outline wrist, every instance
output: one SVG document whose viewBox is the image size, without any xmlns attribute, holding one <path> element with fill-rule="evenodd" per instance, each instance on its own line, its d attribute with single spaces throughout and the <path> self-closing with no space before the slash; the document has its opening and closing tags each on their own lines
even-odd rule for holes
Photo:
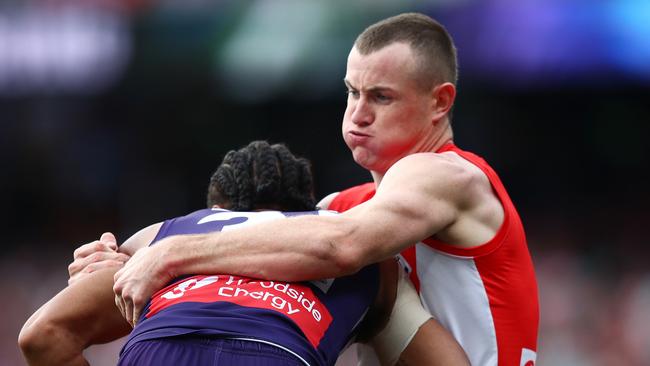
<svg viewBox="0 0 650 366">
<path fill-rule="evenodd" d="M 168 239 L 164 240 L 151 248 L 155 248 L 158 252 L 156 256 L 158 265 L 157 267 L 156 276 L 163 279 L 167 282 L 178 276 L 178 266 L 177 264 L 178 260 L 176 254 L 176 237 L 171 237 Z"/>
<path fill-rule="evenodd" d="M 201 242 L 203 235 L 180 235 L 170 237 L 162 241 L 154 247 L 159 247 L 159 271 L 158 275 L 169 281 L 181 275 L 188 274 L 189 266 L 191 262 L 191 253 L 195 253 L 192 247 Z"/>
</svg>

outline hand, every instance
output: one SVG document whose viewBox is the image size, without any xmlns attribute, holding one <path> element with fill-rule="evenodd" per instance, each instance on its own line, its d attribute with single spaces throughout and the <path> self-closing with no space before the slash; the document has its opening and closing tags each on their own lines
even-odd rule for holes
<svg viewBox="0 0 650 366">
<path fill-rule="evenodd" d="M 68 267 L 69 277 L 68 283 L 71 284 L 88 274 L 96 271 L 100 269 L 118 266 L 122 266 L 130 257 L 126 254 L 117 252 L 117 244 L 115 236 L 111 232 L 107 232 L 101 235 L 100 239 L 80 246 L 74 252 L 73 256 L 74 260 Z"/>
<path fill-rule="evenodd" d="M 144 306 L 154 293 L 164 287 L 173 277 L 169 272 L 165 271 L 164 265 L 166 256 L 163 241 L 153 246 L 140 249 L 114 276 L 114 283 L 115 301 L 117 306 L 124 317 L 132 326 L 136 325 Z"/>
</svg>

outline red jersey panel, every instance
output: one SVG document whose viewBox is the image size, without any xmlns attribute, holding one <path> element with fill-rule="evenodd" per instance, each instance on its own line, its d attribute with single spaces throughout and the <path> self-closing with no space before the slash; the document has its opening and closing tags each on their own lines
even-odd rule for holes
<svg viewBox="0 0 650 366">
<path fill-rule="evenodd" d="M 218 302 L 228 302 L 243 306 L 278 311 L 293 321 L 305 335 L 315 349 L 321 340 L 332 321 L 332 316 L 327 308 L 315 294 L 310 287 L 302 283 L 293 283 L 270 281 L 265 281 L 231 275 L 197 275 L 188 278 L 181 282 L 172 284 L 154 294 L 148 311 L 145 317 L 149 318 L 170 306 L 185 302 L 209 303 Z"/>
</svg>

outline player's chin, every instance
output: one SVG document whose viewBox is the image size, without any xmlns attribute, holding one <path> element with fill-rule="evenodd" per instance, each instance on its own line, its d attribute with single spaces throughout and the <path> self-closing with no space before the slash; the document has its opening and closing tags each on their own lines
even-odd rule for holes
<svg viewBox="0 0 650 366">
<path fill-rule="evenodd" d="M 375 155 L 373 154 L 367 149 L 361 147 L 357 147 L 352 150 L 353 158 L 357 164 L 367 170 L 374 170 L 376 161 Z"/>
</svg>

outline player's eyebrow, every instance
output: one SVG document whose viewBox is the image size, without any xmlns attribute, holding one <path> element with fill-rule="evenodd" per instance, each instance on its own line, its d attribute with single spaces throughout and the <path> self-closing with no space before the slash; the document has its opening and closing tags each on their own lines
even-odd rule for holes
<svg viewBox="0 0 650 366">
<path fill-rule="evenodd" d="M 377 85 L 364 90 L 364 91 L 371 92 L 381 92 L 391 91 L 395 90 L 387 86 Z M 359 90 L 351 84 L 348 80 L 344 78 L 344 82 L 346 86 L 350 89 Z"/>
</svg>

